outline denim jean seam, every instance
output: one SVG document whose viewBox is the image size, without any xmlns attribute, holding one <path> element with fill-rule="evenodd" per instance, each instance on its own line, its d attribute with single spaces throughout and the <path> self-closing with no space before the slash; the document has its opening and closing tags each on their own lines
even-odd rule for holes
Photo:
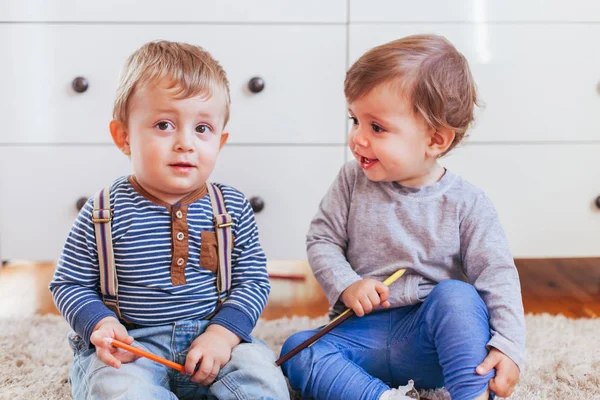
<svg viewBox="0 0 600 400">
<path fill-rule="evenodd" d="M 423 318 L 422 317 L 420 325 L 419 323 L 419 327 L 420 329 L 423 324 L 427 324 L 426 329 L 428 336 L 429 339 L 431 343 L 436 349 L 437 351 L 437 346 L 435 340 L 435 335 L 433 331 L 432 333 L 432 326 L 435 324 L 429 323 L 431 322 L 426 319 L 428 318 Z"/>
<path fill-rule="evenodd" d="M 85 394 L 89 393 L 89 387 L 88 376 L 85 369 L 82 367 L 81 362 L 81 356 L 79 353 L 74 359 L 73 361 L 76 366 L 81 373 L 81 377 L 80 381 L 85 390 Z M 73 388 L 72 383 L 71 384 L 71 393 Z"/>
<path fill-rule="evenodd" d="M 359 365 L 352 360 L 347 357 L 342 352 L 342 357 L 348 362 L 352 364 L 358 368 L 363 369 L 363 371 L 365 370 Z M 369 374 L 366 371 L 365 372 L 365 373 Z"/>
<path fill-rule="evenodd" d="M 176 331 L 176 323 L 172 323 L 171 338 L 171 343 L 170 347 L 171 349 L 171 353 L 176 360 L 177 357 L 177 352 L 175 351 Z"/>
<path fill-rule="evenodd" d="M 356 351 L 368 351 L 381 350 L 388 349 L 389 347 L 385 345 L 376 347 L 366 347 L 362 346 L 360 347 L 354 346 L 350 346 L 338 347 L 338 345 L 334 345 L 338 350 L 339 351 L 351 350 Z"/>
<path fill-rule="evenodd" d="M 170 382 L 170 378 L 169 374 L 171 370 L 167 368 L 167 373 L 164 378 L 160 380 L 160 386 L 166 387 L 170 389 L 171 387 Z M 151 352 L 151 349 L 148 347 L 143 343 L 139 341 L 133 341 L 132 346 L 135 342 L 136 347 L 138 347 L 146 351 Z M 139 368 L 138 366 L 134 364 L 135 360 L 134 361 L 129 363 L 132 367 Z M 168 361 L 172 361 L 176 362 L 176 360 L 170 360 Z"/>
<path fill-rule="evenodd" d="M 388 313 L 389 318 L 388 319 L 389 323 L 388 328 L 388 335 L 386 335 L 386 344 L 387 348 L 386 355 L 386 360 L 388 368 L 388 373 L 390 378 L 393 378 L 393 373 L 391 359 L 391 348 L 390 337 L 391 337 L 390 333 L 392 329 L 393 323 L 392 313 Z"/>
<path fill-rule="evenodd" d="M 423 322 L 414 327 L 410 330 L 404 335 L 399 339 L 392 342 L 389 342 L 388 348 L 390 348 L 402 342 L 407 340 L 409 335 L 413 333 L 413 332 L 417 330 L 417 327 L 420 327 L 423 323 Z"/>
<path fill-rule="evenodd" d="M 339 351 L 341 351 L 349 349 L 352 350 L 367 351 L 376 350 L 380 350 L 388 348 L 387 344 L 382 345 L 384 346 L 378 347 L 370 347 L 362 346 L 348 345 L 344 344 L 341 348 L 339 343 L 330 343 Z"/>
<path fill-rule="evenodd" d="M 228 388 L 233 395 L 239 400 L 246 400 L 249 398 L 245 396 L 243 392 L 240 393 L 239 388 L 235 389 L 232 384 L 232 383 L 234 383 L 229 381 L 234 380 L 228 376 L 225 376 L 218 380 L 224 385 L 224 386 Z"/>
</svg>

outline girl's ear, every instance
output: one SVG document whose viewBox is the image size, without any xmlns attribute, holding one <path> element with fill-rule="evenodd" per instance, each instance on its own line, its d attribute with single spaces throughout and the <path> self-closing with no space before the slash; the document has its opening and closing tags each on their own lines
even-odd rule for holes
<svg viewBox="0 0 600 400">
<path fill-rule="evenodd" d="M 455 131 L 449 128 L 440 128 L 432 133 L 428 147 L 427 151 L 428 155 L 436 158 L 440 156 L 445 153 L 452 144 L 454 140 L 455 136 Z"/>
<path fill-rule="evenodd" d="M 129 137 L 127 132 L 127 128 L 125 123 L 119 120 L 112 120 L 109 125 L 109 127 L 113 141 L 118 148 L 126 155 L 131 155 L 130 145 L 129 141 Z"/>
<path fill-rule="evenodd" d="M 229 135 L 229 133 L 225 132 L 223 132 L 221 136 L 220 141 L 219 150 L 221 150 L 226 143 L 228 139 Z"/>
</svg>

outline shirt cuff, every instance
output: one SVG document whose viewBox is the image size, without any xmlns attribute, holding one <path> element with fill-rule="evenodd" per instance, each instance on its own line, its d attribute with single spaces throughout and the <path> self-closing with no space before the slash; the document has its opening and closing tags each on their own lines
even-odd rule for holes
<svg viewBox="0 0 600 400">
<path fill-rule="evenodd" d="M 111 316 L 118 319 L 115 313 L 111 311 L 100 301 L 94 301 L 87 304 L 79 310 L 73 319 L 72 329 L 85 341 L 86 345 L 90 346 L 90 337 L 95 327 L 100 320 L 106 317 Z"/>
<path fill-rule="evenodd" d="M 213 324 L 217 324 L 222 326 L 229 330 L 241 338 L 244 342 L 253 342 L 250 334 L 254 327 L 255 323 L 246 312 L 242 311 L 239 307 L 235 305 L 223 304 L 221 308 L 213 317 L 209 325 Z"/>
<path fill-rule="evenodd" d="M 363 279 L 360 276 L 354 273 L 346 277 L 342 280 L 338 280 L 333 289 L 327 295 L 329 303 L 333 308 L 338 301 L 342 302 L 340 298 L 342 293 L 350 286 L 354 283 Z"/>
<path fill-rule="evenodd" d="M 493 347 L 502 352 L 516 363 L 522 374 L 523 370 L 523 352 L 520 347 L 515 343 L 496 333 L 487 344 L 488 347 Z"/>
</svg>

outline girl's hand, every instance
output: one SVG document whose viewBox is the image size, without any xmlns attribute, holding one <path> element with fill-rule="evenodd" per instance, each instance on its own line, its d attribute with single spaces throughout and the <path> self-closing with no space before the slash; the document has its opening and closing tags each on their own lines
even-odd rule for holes
<svg viewBox="0 0 600 400">
<path fill-rule="evenodd" d="M 367 314 L 380 305 L 386 308 L 390 307 L 390 304 L 388 300 L 389 288 L 383 283 L 371 278 L 366 278 L 352 284 L 342 292 L 340 298 L 347 308 L 351 308 L 358 317 L 361 317 Z"/>
<path fill-rule="evenodd" d="M 509 397 L 513 392 L 515 387 L 519 380 L 520 370 L 514 361 L 499 350 L 492 348 L 488 355 L 480 365 L 476 368 L 476 372 L 481 375 L 483 375 L 490 371 L 492 368 L 496 368 L 496 376 L 490 381 L 489 386 L 490 390 L 494 391 L 499 397 Z"/>
</svg>

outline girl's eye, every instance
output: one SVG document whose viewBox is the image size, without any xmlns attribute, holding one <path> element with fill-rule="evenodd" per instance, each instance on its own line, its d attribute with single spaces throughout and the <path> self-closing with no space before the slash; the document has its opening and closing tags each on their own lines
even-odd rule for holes
<svg viewBox="0 0 600 400">
<path fill-rule="evenodd" d="M 351 116 L 348 118 L 352 121 L 353 125 L 358 125 L 358 119 L 355 117 Z"/>
<path fill-rule="evenodd" d="M 172 125 L 168 122 L 164 121 L 160 121 L 155 125 L 159 130 L 164 131 L 169 130 L 167 129 L 172 128 Z"/>
<path fill-rule="evenodd" d="M 210 129 L 207 125 L 198 125 L 195 130 L 196 130 L 197 133 L 199 133 L 203 134 L 211 130 Z"/>
<path fill-rule="evenodd" d="M 375 133 L 379 133 L 384 131 L 384 129 L 379 126 L 375 124 L 371 124 L 372 128 Z"/>
</svg>

